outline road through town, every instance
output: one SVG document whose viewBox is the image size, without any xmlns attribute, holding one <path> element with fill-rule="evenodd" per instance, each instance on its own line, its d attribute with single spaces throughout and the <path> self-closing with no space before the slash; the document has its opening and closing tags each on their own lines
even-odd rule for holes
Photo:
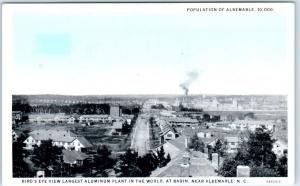
<svg viewBox="0 0 300 186">
<path fill-rule="evenodd" d="M 135 127 L 133 131 L 133 136 L 131 148 L 137 151 L 139 156 L 141 156 L 145 154 L 150 150 L 149 139 L 149 119 L 146 117 L 139 116 L 136 121 Z"/>
</svg>

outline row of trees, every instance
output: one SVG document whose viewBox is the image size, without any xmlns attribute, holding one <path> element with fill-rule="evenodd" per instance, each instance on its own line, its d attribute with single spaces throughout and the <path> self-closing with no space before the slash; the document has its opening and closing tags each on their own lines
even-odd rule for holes
<svg viewBox="0 0 300 186">
<path fill-rule="evenodd" d="M 192 108 L 186 107 L 181 104 L 179 106 L 179 111 L 185 112 L 183 111 L 194 112 L 203 112 L 203 110 L 201 107 L 200 109 L 196 108 Z"/>
<path fill-rule="evenodd" d="M 115 167 L 115 171 L 118 177 L 146 177 L 150 176 L 151 172 L 157 168 L 166 166 L 171 159 L 170 155 L 169 153 L 166 157 L 165 152 L 163 146 L 160 146 L 162 147 L 155 152 L 150 152 L 141 157 L 142 156 L 138 156 L 138 154 L 135 150 L 128 149 L 124 155 L 121 155 Z"/>
<path fill-rule="evenodd" d="M 171 159 L 169 153 L 167 156 L 162 146 L 157 152 L 150 152 L 140 157 L 136 151 L 129 149 L 121 156 L 115 159 L 111 157 L 111 152 L 105 145 L 99 146 L 95 152 L 89 153 L 88 157 L 83 162 L 82 166 L 74 166 L 70 167 L 69 165 L 64 163 L 63 154 L 63 148 L 52 145 L 52 140 L 43 140 L 40 146 L 35 146 L 32 152 L 30 153 L 24 149 L 24 138 L 20 139 L 13 143 L 13 177 L 33 177 L 36 170 L 44 170 L 47 177 L 72 177 L 79 173 L 86 177 L 104 177 L 108 176 L 107 169 L 115 172 L 116 176 L 125 177 L 142 177 L 149 176 L 155 168 L 166 166 Z"/>
<path fill-rule="evenodd" d="M 238 165 L 242 165 L 249 166 L 251 171 L 250 174 L 251 177 L 283 177 L 287 176 L 287 150 L 282 157 L 277 158 L 276 154 L 272 151 L 273 145 L 275 141 L 272 137 L 272 133 L 264 127 L 257 128 L 254 132 L 249 132 L 248 136 L 244 138 L 239 146 L 238 151 L 235 155 L 226 157 L 222 165 L 219 170 L 219 174 L 225 177 L 236 177 L 236 169 Z"/>
</svg>

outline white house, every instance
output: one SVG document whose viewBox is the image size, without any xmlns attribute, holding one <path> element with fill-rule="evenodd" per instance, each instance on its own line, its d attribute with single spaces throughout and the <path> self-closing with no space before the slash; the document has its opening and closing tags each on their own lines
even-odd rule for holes
<svg viewBox="0 0 300 186">
<path fill-rule="evenodd" d="M 17 123 L 19 121 L 21 121 L 23 113 L 20 111 L 12 111 L 12 123 L 13 125 Z"/>
<path fill-rule="evenodd" d="M 69 118 L 63 113 L 53 114 L 49 114 L 45 113 L 47 114 L 30 114 L 28 115 L 29 119 L 30 122 L 35 123 L 60 123 L 67 122 L 67 118 Z"/>
<path fill-rule="evenodd" d="M 123 122 L 118 121 L 114 121 L 116 122 L 113 122 L 112 127 L 110 128 L 112 128 L 111 132 L 112 134 L 116 134 L 121 135 L 122 134 Z"/>
<path fill-rule="evenodd" d="M 196 119 L 192 119 L 187 117 L 170 117 L 172 118 L 168 118 L 168 123 L 172 124 L 170 125 L 175 125 L 179 127 L 180 127 L 189 126 L 187 127 L 193 126 L 197 126 L 199 123 L 200 122 Z"/>
<path fill-rule="evenodd" d="M 196 134 L 198 135 L 197 136 L 200 138 L 211 138 L 212 136 L 211 132 L 200 132 Z"/>
<path fill-rule="evenodd" d="M 14 130 L 12 130 L 12 136 L 13 142 L 18 141 L 16 140 L 20 137 L 20 133 L 19 133 Z"/>
<path fill-rule="evenodd" d="M 235 153 L 237 152 L 238 144 L 239 146 L 239 141 L 238 137 L 225 137 L 225 139 L 226 149 L 227 153 Z"/>
<path fill-rule="evenodd" d="M 40 130 L 35 130 L 31 132 L 30 131 L 28 138 L 23 142 L 26 144 L 25 149 L 32 150 L 34 145 L 40 146 L 41 142 L 45 140 L 52 140 L 52 144 L 56 146 L 63 147 L 66 149 L 71 150 L 80 151 L 84 149 L 92 147 L 91 143 L 87 141 L 84 137 L 80 136 L 77 136 L 71 132 L 67 130 L 61 129 L 53 129 L 49 130 L 43 129 L 38 129 Z"/>
<path fill-rule="evenodd" d="M 111 123 L 112 120 L 110 116 L 108 115 L 81 115 L 79 118 L 79 122 L 82 123 L 98 122 L 101 123 Z"/>
</svg>

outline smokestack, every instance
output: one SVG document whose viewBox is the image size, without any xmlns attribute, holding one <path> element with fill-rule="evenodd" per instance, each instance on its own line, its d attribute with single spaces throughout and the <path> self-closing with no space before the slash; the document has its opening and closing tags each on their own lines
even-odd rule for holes
<svg viewBox="0 0 300 186">
<path fill-rule="evenodd" d="M 185 95 L 187 96 L 189 92 L 189 87 L 191 83 L 197 79 L 199 74 L 198 73 L 197 71 L 192 71 L 188 73 L 187 72 L 187 77 L 188 77 L 186 81 L 185 81 L 179 85 L 184 91 Z"/>
<path fill-rule="evenodd" d="M 188 96 L 189 89 L 183 84 L 180 84 L 180 86 L 184 91 L 185 96 Z"/>
</svg>

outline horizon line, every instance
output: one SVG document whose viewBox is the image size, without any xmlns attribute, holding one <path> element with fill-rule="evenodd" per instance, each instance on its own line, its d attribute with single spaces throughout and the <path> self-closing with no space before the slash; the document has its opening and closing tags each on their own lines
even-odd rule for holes
<svg viewBox="0 0 300 186">
<path fill-rule="evenodd" d="M 161 94 L 121 94 L 61 94 L 46 93 L 42 94 L 12 94 L 12 96 L 186 96 L 185 94 L 165 94 L 167 93 Z M 261 94 L 250 94 L 252 93 L 246 94 L 227 94 L 209 93 L 201 93 L 197 94 L 188 94 L 187 96 L 201 96 L 205 95 L 218 96 L 288 96 L 288 94 L 271 94 L 267 93 Z"/>
</svg>

